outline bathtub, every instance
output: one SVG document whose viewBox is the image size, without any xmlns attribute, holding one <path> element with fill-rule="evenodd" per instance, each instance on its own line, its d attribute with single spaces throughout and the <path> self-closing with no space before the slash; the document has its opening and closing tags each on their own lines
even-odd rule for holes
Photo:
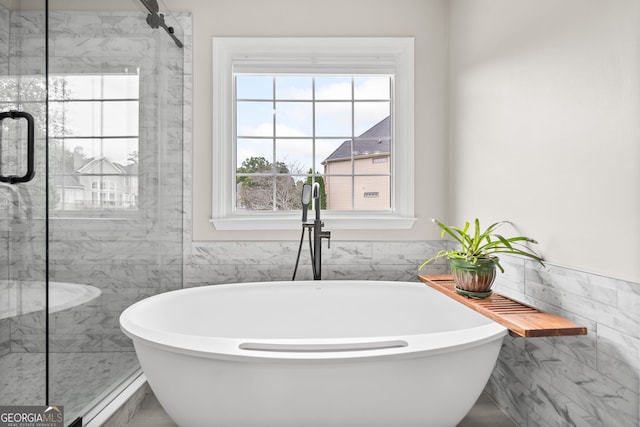
<svg viewBox="0 0 640 427">
<path fill-rule="evenodd" d="M 504 327 L 420 283 L 359 281 L 298 281 L 220 285 L 178 290 L 150 297 L 127 308 L 120 317 L 121 328 L 133 341 L 139 361 L 152 389 L 170 417 L 181 427 L 258 427 L 359 426 L 368 427 L 455 426 L 472 407 L 488 381 L 507 331 Z"/>
<path fill-rule="evenodd" d="M 0 320 L 44 310 L 46 303 L 46 283 L 41 281 L 0 280 Z M 81 284 L 51 281 L 49 285 L 49 314 L 84 304 L 100 296 L 101 290 L 93 286 Z"/>
</svg>

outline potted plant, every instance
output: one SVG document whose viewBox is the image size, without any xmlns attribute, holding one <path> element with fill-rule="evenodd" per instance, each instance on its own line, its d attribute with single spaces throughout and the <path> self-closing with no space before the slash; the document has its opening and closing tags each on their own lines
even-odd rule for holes
<svg viewBox="0 0 640 427">
<path fill-rule="evenodd" d="M 436 256 L 425 261 L 419 268 L 420 269 L 435 260 L 444 257 L 449 260 L 452 275 L 456 284 L 455 288 L 457 292 L 467 297 L 480 298 L 488 297 L 491 293 L 490 289 L 496 277 L 496 267 L 503 273 L 503 268 L 500 264 L 497 254 L 509 254 L 527 257 L 535 260 L 544 266 L 543 259 L 526 245 L 538 243 L 534 240 L 526 236 L 506 237 L 495 233 L 496 229 L 505 224 L 512 224 L 507 221 L 496 222 L 482 231 L 478 218 L 474 222 L 474 229 L 470 231 L 470 223 L 466 222 L 463 228 L 446 225 L 435 219 L 431 219 L 442 231 L 441 236 L 443 237 L 447 234 L 457 241 L 461 246 L 456 249 L 439 251 Z"/>
</svg>

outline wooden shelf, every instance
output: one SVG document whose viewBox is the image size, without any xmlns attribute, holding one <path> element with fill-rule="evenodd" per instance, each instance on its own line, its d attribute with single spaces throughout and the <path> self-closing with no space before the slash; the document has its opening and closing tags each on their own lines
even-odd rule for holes
<svg viewBox="0 0 640 427">
<path fill-rule="evenodd" d="M 474 299 L 465 297 L 457 293 L 454 288 L 455 284 L 451 275 L 419 275 L 419 279 L 426 284 L 472 309 L 507 327 L 512 333 L 524 337 L 572 336 L 588 334 L 586 327 L 578 326 L 569 320 L 553 314 L 543 312 L 532 307 L 510 299 L 495 292 L 490 297 L 483 299 Z"/>
</svg>

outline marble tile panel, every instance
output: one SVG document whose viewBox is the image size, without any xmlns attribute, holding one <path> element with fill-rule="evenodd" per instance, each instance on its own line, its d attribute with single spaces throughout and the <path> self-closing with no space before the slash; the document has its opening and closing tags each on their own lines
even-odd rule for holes
<svg viewBox="0 0 640 427">
<path fill-rule="evenodd" d="M 598 301 L 611 306 L 615 306 L 617 302 L 617 289 L 626 282 L 614 279 L 551 265 L 544 267 L 529 263 L 526 267 L 526 278 L 528 282 L 533 282 L 552 285 L 562 288 L 563 291 L 571 295 L 580 296 Z"/>
<path fill-rule="evenodd" d="M 597 334 L 597 370 L 613 380 L 640 395 L 640 339 L 637 337 L 633 337 L 602 325 L 598 325 Z"/>
<path fill-rule="evenodd" d="M 526 425 L 528 427 L 554 427 L 539 415 L 535 413 L 529 413 L 528 416 L 527 422 L 526 424 L 522 424 L 522 426 Z"/>
<path fill-rule="evenodd" d="M 529 339 L 526 343 L 527 353 L 531 356 L 530 376 L 539 382 L 546 382 L 572 399 L 576 404 L 597 418 L 597 422 L 603 425 L 629 426 L 638 425 L 638 394 L 610 379 L 596 370 L 567 358 L 563 353 L 555 349 L 543 340 Z"/>
<path fill-rule="evenodd" d="M 72 419 L 83 414 L 97 397 L 112 389 L 139 367 L 135 354 L 131 352 L 106 352 L 102 353 L 81 352 L 77 353 L 52 353 L 50 359 L 50 400 L 65 406 L 65 419 Z M 78 374 L 91 372 L 90 376 Z"/>
<path fill-rule="evenodd" d="M 418 281 L 416 267 L 404 265 L 381 265 L 371 264 L 367 265 L 357 264 L 355 265 L 343 265 L 335 266 L 329 265 L 323 267 L 322 278 L 332 280 L 368 280 L 391 281 L 410 281 L 414 282 Z"/>
<path fill-rule="evenodd" d="M 499 292 L 508 292 L 513 295 L 525 295 L 525 289 L 524 266 L 525 261 L 519 258 L 506 256 L 500 256 L 500 262 L 505 271 L 498 274 L 494 285 Z"/>
<path fill-rule="evenodd" d="M 373 242 L 365 242 L 343 241 L 332 239 L 331 244 L 331 249 L 323 244 L 322 257 L 323 265 L 367 264 L 373 263 Z M 305 244 L 302 249 L 309 256 L 308 243 L 305 238 Z"/>
<path fill-rule="evenodd" d="M 372 262 L 378 264 L 404 264 L 413 266 L 417 269 L 424 261 L 436 255 L 438 251 L 444 249 L 445 245 L 442 241 L 430 241 L 414 242 L 410 241 L 394 242 L 374 241 L 372 244 Z M 433 262 L 441 264 L 446 264 L 447 260 L 439 260 Z"/>
<path fill-rule="evenodd" d="M 10 353 L 11 351 L 11 338 L 10 319 L 0 319 L 0 357 Z"/>
<path fill-rule="evenodd" d="M 636 330 L 640 331 L 640 287 L 640 283 L 627 282 L 623 281 L 618 281 L 616 286 L 618 299 L 617 302 L 617 306 L 621 312 L 625 313 L 637 326 Z M 635 336 L 640 336 L 640 332 L 639 333 Z"/>
<path fill-rule="evenodd" d="M 138 36 L 129 36 L 116 38 L 106 35 L 97 35 L 90 37 L 72 35 L 68 36 L 54 33 L 50 38 L 49 49 L 50 54 L 56 57 L 65 55 L 69 52 L 74 51 L 74 57 L 79 58 L 86 56 L 98 56 L 96 52 L 105 53 L 109 55 L 120 55 L 124 58 L 128 57 L 137 59 L 156 54 L 151 50 L 153 44 L 148 37 Z M 25 52 L 33 52 L 33 49 L 29 49 Z"/>
<path fill-rule="evenodd" d="M 0 372 L 2 372 L 0 379 L 0 400 L 3 405 L 41 405 L 45 398 L 45 382 L 46 374 L 45 370 L 46 362 L 44 353 L 13 353 L 0 358 Z"/>
<path fill-rule="evenodd" d="M 611 294 L 605 300 L 610 301 L 615 305 L 607 304 L 593 296 L 586 294 L 577 294 L 570 292 L 563 287 L 563 282 L 558 282 L 552 283 L 548 282 L 542 283 L 540 279 L 527 276 L 526 287 L 527 295 L 541 301 L 544 301 L 559 308 L 608 326 L 632 335 L 637 334 L 638 329 L 638 325 L 634 318 L 635 315 L 620 311 L 615 304 L 617 304 L 617 291 L 613 289 L 607 291 Z M 592 295 L 601 295 L 605 293 L 602 288 L 586 291 Z"/>
<path fill-rule="evenodd" d="M 595 416 L 576 404 L 572 399 L 559 391 L 549 383 L 542 381 L 538 377 L 534 377 L 526 400 L 528 413 L 527 414 L 528 420 L 535 419 L 540 424 L 560 427 L 565 426 L 581 426 L 598 427 L 600 424 Z"/>
<path fill-rule="evenodd" d="M 11 31 L 16 34 L 25 35 L 31 34 L 32 35 L 44 34 L 45 30 L 45 23 L 46 19 L 44 10 L 40 11 L 23 11 L 11 13 Z"/>
<path fill-rule="evenodd" d="M 520 426 L 525 426 L 527 419 L 527 406 L 521 403 L 527 401 L 530 380 L 526 374 L 527 366 L 528 362 L 524 350 L 524 344 L 520 343 L 518 338 L 505 337 L 501 351 L 498 359 L 485 390 L 498 404 L 501 409 L 506 413 Z"/>
<path fill-rule="evenodd" d="M 66 334 L 56 333 L 49 341 L 49 351 L 57 353 L 99 353 L 102 349 L 102 342 L 103 338 L 101 334 L 79 333 Z"/>
<path fill-rule="evenodd" d="M 109 315 L 106 313 L 94 310 L 88 311 L 83 311 L 72 309 L 56 313 L 50 314 L 50 333 L 54 335 L 75 334 L 90 333 L 97 334 L 103 331 Z"/>
<path fill-rule="evenodd" d="M 244 241 L 242 242 L 223 242 L 201 243 L 194 243 L 192 249 L 192 253 L 186 262 L 189 265 L 214 265 L 219 264 L 223 265 L 236 264 L 242 266 L 247 266 L 281 264 L 283 260 L 290 259 L 292 268 L 294 267 L 298 247 L 295 242 Z"/>
<path fill-rule="evenodd" d="M 102 23 L 102 19 L 103 13 L 95 13 L 67 11 L 62 12 L 50 11 L 49 16 L 49 22 L 52 29 L 51 33 L 57 36 L 62 35 L 72 36 L 75 35 L 88 35 L 92 33 L 97 34 L 103 34 Z"/>
<path fill-rule="evenodd" d="M 43 352 L 45 349 L 45 338 L 44 327 L 36 327 L 36 328 L 20 323 L 11 323 L 11 353 L 30 352 L 30 353 L 39 352 Z"/>
</svg>

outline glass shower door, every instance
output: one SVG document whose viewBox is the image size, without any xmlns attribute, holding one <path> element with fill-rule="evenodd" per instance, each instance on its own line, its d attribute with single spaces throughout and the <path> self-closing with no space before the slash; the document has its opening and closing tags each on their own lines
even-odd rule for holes
<svg viewBox="0 0 640 427">
<path fill-rule="evenodd" d="M 77 2 L 78 10 L 71 10 L 69 1 L 49 0 L 48 105 L 49 188 L 48 233 L 50 286 L 73 289 L 74 301 L 59 309 L 49 307 L 49 379 L 50 401 L 64 406 L 65 418 L 70 422 L 80 417 L 85 425 L 105 401 L 140 370 L 131 341 L 120 330 L 118 319 L 123 310 L 140 299 L 182 287 L 182 218 L 183 86 L 184 49 L 174 39 L 184 40 L 180 24 L 163 5 L 127 0 Z M 150 25 L 160 18 L 171 32 Z"/>
<path fill-rule="evenodd" d="M 29 10 L 23 10 L 19 1 L 0 2 L 0 405 L 44 405 L 47 400 L 47 320 L 46 311 L 47 289 L 46 230 L 46 172 L 45 168 L 46 120 L 46 21 L 44 1 L 29 3 Z"/>
</svg>

